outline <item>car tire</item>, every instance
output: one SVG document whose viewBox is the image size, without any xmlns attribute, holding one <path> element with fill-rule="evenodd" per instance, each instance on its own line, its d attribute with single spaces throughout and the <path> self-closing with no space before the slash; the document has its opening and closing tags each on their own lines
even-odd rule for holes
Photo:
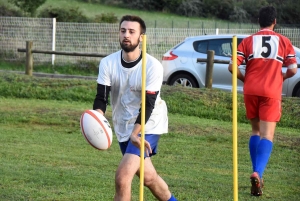
<svg viewBox="0 0 300 201">
<path fill-rule="evenodd" d="M 295 97 L 299 97 L 300 99 L 300 86 L 294 91 L 296 91 L 294 95 Z"/>
<path fill-rule="evenodd" d="M 193 88 L 197 88 L 199 87 L 197 83 L 193 77 L 187 74 L 179 74 L 172 78 L 169 84 L 173 86 L 180 86 Z"/>
</svg>

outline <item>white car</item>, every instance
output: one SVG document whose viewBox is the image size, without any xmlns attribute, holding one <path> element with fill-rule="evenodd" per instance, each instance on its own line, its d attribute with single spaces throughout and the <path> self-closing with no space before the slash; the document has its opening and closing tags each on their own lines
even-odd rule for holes
<svg viewBox="0 0 300 201">
<path fill-rule="evenodd" d="M 163 80 L 164 84 L 173 85 L 181 85 L 187 87 L 192 87 L 199 88 L 205 87 L 206 66 L 206 62 L 197 62 L 197 58 L 207 59 L 207 50 L 214 50 L 215 53 L 214 60 L 227 60 L 229 64 L 232 53 L 232 39 L 234 35 L 201 35 L 203 36 L 189 37 L 182 42 L 178 44 L 164 54 L 162 60 L 162 64 L 164 68 L 164 76 Z M 228 64 L 214 63 L 213 69 L 212 86 L 214 88 L 231 91 L 232 89 L 232 75 L 228 70 Z M 296 75 L 284 81 L 282 93 L 283 96 L 291 97 L 293 96 L 300 97 L 300 68 Z M 298 68 L 300 67 L 300 49 L 294 46 L 297 58 Z M 243 90 L 243 83 L 238 79 L 237 85 L 237 89 L 240 94 Z M 238 44 L 246 37 L 250 35 L 236 35 Z M 239 68 L 243 74 L 245 72 L 245 65 L 240 65 Z M 283 72 L 285 72 L 287 68 L 283 67 Z"/>
</svg>

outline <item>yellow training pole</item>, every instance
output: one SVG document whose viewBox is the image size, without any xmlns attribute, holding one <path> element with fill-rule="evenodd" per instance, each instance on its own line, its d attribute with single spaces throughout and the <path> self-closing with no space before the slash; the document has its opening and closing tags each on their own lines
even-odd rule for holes
<svg viewBox="0 0 300 201">
<path fill-rule="evenodd" d="M 232 46 L 233 46 L 232 51 L 232 95 L 233 111 L 232 116 L 233 114 L 233 193 L 234 201 L 238 201 L 238 177 L 237 148 L 237 37 L 233 35 Z"/>
<path fill-rule="evenodd" d="M 142 87 L 141 91 L 142 97 L 141 118 L 141 138 L 140 157 L 140 193 L 139 200 L 142 201 L 143 201 L 144 193 L 144 158 L 145 148 L 144 144 L 145 140 L 145 109 L 146 87 L 146 35 L 143 35 L 142 46 Z"/>
</svg>

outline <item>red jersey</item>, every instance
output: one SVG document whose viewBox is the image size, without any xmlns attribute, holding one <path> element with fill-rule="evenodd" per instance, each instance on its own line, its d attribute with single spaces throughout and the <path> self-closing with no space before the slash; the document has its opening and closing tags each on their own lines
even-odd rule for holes
<svg viewBox="0 0 300 201">
<path fill-rule="evenodd" d="M 246 68 L 244 84 L 244 94 L 254 95 L 267 97 L 281 100 L 282 87 L 283 81 L 282 70 L 282 66 L 287 66 L 297 63 L 294 50 L 292 45 L 289 39 L 284 36 L 277 33 L 269 29 L 262 29 L 256 33 L 242 40 L 238 47 L 237 52 L 237 65 L 240 66 L 245 59 L 246 64 Z"/>
</svg>

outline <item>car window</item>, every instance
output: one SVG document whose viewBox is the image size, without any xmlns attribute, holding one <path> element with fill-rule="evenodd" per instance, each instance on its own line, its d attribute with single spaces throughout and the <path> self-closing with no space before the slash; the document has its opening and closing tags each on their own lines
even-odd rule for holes
<svg viewBox="0 0 300 201">
<path fill-rule="evenodd" d="M 244 38 L 238 38 L 237 41 L 238 46 L 239 45 L 243 39 Z"/>
<path fill-rule="evenodd" d="M 202 53 L 206 54 L 207 52 L 208 41 L 206 40 L 202 40 L 204 41 L 195 41 L 193 44 L 195 52 L 196 51 L 200 53 Z"/>
<path fill-rule="evenodd" d="M 231 57 L 232 55 L 232 40 L 231 38 L 229 39 L 215 39 L 199 41 L 195 41 L 193 44 L 194 48 L 195 51 L 206 54 L 207 52 L 207 50 L 214 50 L 216 56 L 222 56 Z M 239 44 L 242 40 L 240 37 L 238 40 L 237 38 L 237 43 Z"/>
<path fill-rule="evenodd" d="M 232 53 L 232 39 L 220 39 L 216 40 L 212 40 L 210 41 L 208 49 L 213 50 L 215 51 L 215 55 L 220 56 L 224 56 L 231 57 Z"/>
<path fill-rule="evenodd" d="M 232 55 L 232 39 L 229 40 L 225 39 L 227 40 L 222 40 L 221 43 L 221 56 L 226 56 L 231 57 Z M 237 45 L 244 39 L 238 38 L 237 41 Z"/>
<path fill-rule="evenodd" d="M 231 57 L 232 55 L 232 43 L 229 41 L 222 43 L 221 46 L 221 54 L 222 56 L 226 56 Z"/>
</svg>

